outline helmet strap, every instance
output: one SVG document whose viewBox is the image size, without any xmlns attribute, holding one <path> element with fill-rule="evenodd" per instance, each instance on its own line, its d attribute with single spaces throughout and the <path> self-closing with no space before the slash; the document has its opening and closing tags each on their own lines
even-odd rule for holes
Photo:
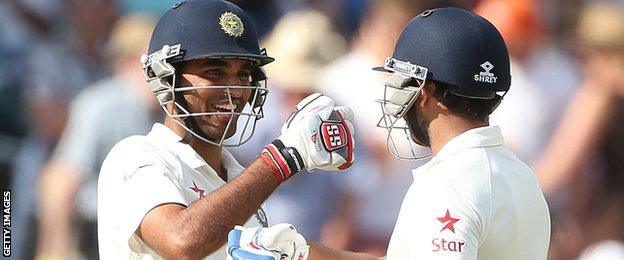
<svg viewBox="0 0 624 260">
<path fill-rule="evenodd" d="M 205 134 L 203 130 L 200 129 L 194 117 L 190 116 L 188 116 L 183 118 L 183 122 L 189 129 L 191 131 L 205 139 L 215 142 L 214 138 L 210 137 L 206 134 Z M 175 102 L 177 103 L 186 110 L 190 112 L 187 101 L 181 96 L 183 95 L 175 95 Z M 187 144 L 192 138 L 192 134 L 187 131 L 183 140 L 188 139 Z"/>
</svg>

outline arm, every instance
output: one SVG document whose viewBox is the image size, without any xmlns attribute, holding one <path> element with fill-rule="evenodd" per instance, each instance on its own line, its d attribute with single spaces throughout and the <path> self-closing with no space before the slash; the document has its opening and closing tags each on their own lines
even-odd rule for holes
<svg viewBox="0 0 624 260">
<path fill-rule="evenodd" d="M 257 209 L 278 185 L 268 165 L 260 160 L 256 160 L 238 177 L 213 193 L 199 200 L 187 207 L 177 204 L 166 204 L 156 207 L 146 215 L 137 231 L 137 235 L 150 247 L 166 258 L 199 258 L 210 254 L 219 248 L 225 243 L 227 234 L 232 227 L 244 223 Z"/>
<path fill-rule="evenodd" d="M 295 113 L 291 116 L 282 129 L 282 135 L 275 141 L 265 147 L 260 157 L 238 177 L 221 188 L 187 207 L 172 203 L 160 205 L 146 214 L 136 233 L 145 243 L 160 254 L 167 257 L 196 258 L 208 255 L 218 249 L 225 243 L 227 234 L 235 225 L 244 223 L 279 184 L 298 172 L 304 167 L 309 170 L 319 168 L 330 170 L 348 168 L 353 161 L 353 150 L 352 127 L 348 120 L 352 120 L 352 111 L 345 107 L 334 107 L 334 102 L 329 98 L 318 95 L 313 95 L 300 102 Z M 343 128 L 341 133 L 350 138 L 338 142 L 330 138 L 310 138 L 326 125 L 337 125 Z M 331 139 L 332 144 L 341 143 L 341 147 L 327 148 Z M 345 115 L 339 121 L 332 121 L 334 115 Z"/>
<path fill-rule="evenodd" d="M 358 253 L 329 248 L 319 244 L 308 245 L 304 237 L 298 233 L 295 227 L 287 223 L 282 223 L 269 227 L 255 227 L 247 228 L 240 226 L 236 226 L 228 235 L 228 259 L 239 260 L 237 259 L 254 260 L 272 260 L 285 259 L 295 260 L 319 259 L 357 260 L 380 259 L 377 257 L 362 253 Z"/>
<path fill-rule="evenodd" d="M 401 213 L 395 227 L 387 257 L 394 259 L 429 259 L 438 258 L 464 260 L 474 260 L 477 256 L 480 230 L 486 225 L 471 202 L 466 203 L 466 196 L 442 183 L 427 183 L 416 189 L 410 189 L 405 199 L 410 201 L 401 208 Z M 246 228 L 238 226 L 228 234 L 228 259 L 267 260 L 288 259 L 292 260 L 343 259 L 384 259 L 372 255 L 329 248 L 319 244 L 308 245 L 305 240 L 292 225 L 283 223 L 266 228 Z"/>
<path fill-rule="evenodd" d="M 309 258 L 307 258 L 311 260 L 324 259 L 349 260 L 370 260 L 383 259 L 369 254 L 353 252 L 326 247 L 320 244 L 311 244 L 309 251 Z"/>
</svg>

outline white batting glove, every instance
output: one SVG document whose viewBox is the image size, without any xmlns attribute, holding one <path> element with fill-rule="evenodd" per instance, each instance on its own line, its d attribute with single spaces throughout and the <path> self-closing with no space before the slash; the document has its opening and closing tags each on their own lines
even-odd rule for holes
<svg viewBox="0 0 624 260">
<path fill-rule="evenodd" d="M 281 223 L 268 228 L 262 227 L 258 227 L 246 228 L 241 226 L 237 226 L 228 233 L 227 259 L 240 260 L 278 260 L 282 259 L 307 260 L 309 252 L 309 247 L 303 236 L 299 234 L 293 225 L 286 223 Z"/>
<path fill-rule="evenodd" d="M 266 146 L 260 157 L 271 166 L 279 182 L 284 181 L 304 168 L 310 171 L 317 169 L 332 171 L 348 169 L 354 161 L 354 132 L 352 123 L 353 117 L 353 111 L 345 106 L 335 106 L 335 100 L 315 92 L 298 103 L 296 109 L 289 117 L 282 127 L 280 136 L 274 141 Z"/>
</svg>

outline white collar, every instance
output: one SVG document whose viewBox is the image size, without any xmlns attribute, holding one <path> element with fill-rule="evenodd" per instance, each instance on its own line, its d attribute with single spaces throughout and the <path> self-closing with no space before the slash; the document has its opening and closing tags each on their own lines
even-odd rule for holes
<svg viewBox="0 0 624 260">
<path fill-rule="evenodd" d="M 499 146 L 503 145 L 503 139 L 500 128 L 499 126 L 486 126 L 484 127 L 480 127 L 468 130 L 453 138 L 444 145 L 436 155 L 432 157 L 430 161 L 413 171 L 414 175 L 415 173 L 425 171 L 438 163 L 451 157 L 457 153 L 470 148 L 479 148 Z"/>
<path fill-rule="evenodd" d="M 214 171 L 198 153 L 187 143 L 181 142 L 183 138 L 178 135 L 166 126 L 160 123 L 155 123 L 147 136 L 158 140 L 172 149 L 175 153 L 184 163 L 197 170 L 203 166 Z M 228 180 L 232 179 L 245 169 L 236 160 L 230 152 L 222 148 L 221 157 L 222 163 L 228 174 Z"/>
</svg>

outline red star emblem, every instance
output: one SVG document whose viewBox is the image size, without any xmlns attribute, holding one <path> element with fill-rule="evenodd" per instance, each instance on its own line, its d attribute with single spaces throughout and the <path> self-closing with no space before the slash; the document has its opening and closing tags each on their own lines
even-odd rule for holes
<svg viewBox="0 0 624 260">
<path fill-rule="evenodd" d="M 445 230 L 446 229 L 448 229 L 454 233 L 455 233 L 454 227 L 453 225 L 460 220 L 459 218 L 455 218 L 451 217 L 449 210 L 447 209 L 446 213 L 444 217 L 438 217 L 437 220 L 444 224 L 445 223 L 446 223 L 442 228 L 440 231 L 441 232 Z"/>
<path fill-rule="evenodd" d="M 204 197 L 204 192 L 206 191 L 202 189 L 197 186 L 193 180 L 193 187 L 188 187 L 192 190 L 197 193 L 198 193 L 199 197 L 200 198 Z"/>
</svg>

